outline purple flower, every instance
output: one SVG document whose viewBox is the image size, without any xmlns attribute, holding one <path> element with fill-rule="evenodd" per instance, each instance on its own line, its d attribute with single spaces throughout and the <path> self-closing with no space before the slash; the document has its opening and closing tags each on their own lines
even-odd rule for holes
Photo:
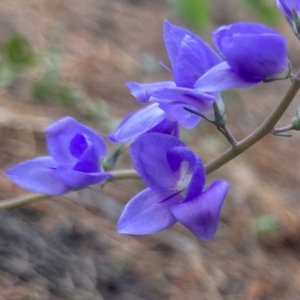
<svg viewBox="0 0 300 300">
<path fill-rule="evenodd" d="M 100 158 L 106 154 L 106 144 L 102 137 L 94 130 L 80 123 L 72 117 L 64 117 L 50 125 L 46 130 L 46 134 L 47 144 L 50 156 L 39 157 L 29 160 L 17 165 L 6 171 L 6 175 L 15 183 L 24 188 L 35 192 L 53 195 L 57 195 L 98 183 L 112 176 L 111 174 L 100 171 Z"/>
<path fill-rule="evenodd" d="M 298 39 L 300 39 L 300 21 L 299 17 L 300 13 L 300 1 L 298 0 L 277 0 L 277 4 L 279 8 L 284 14 L 288 22 Z"/>
<path fill-rule="evenodd" d="M 152 104 L 135 112 L 130 114 L 126 117 L 123 120 L 119 125 L 108 137 L 111 141 L 119 143 L 126 142 L 130 140 L 134 139 L 140 135 L 149 132 L 159 132 L 176 136 L 180 136 L 179 135 L 178 121 L 173 121 L 167 116 L 166 112 L 161 109 L 158 104 Z M 189 113 L 186 110 L 185 113 Z"/>
<path fill-rule="evenodd" d="M 213 102 L 215 101 L 219 106 L 220 111 L 224 110 L 222 98 L 219 93 L 207 93 L 195 90 L 194 85 L 198 78 L 200 77 L 210 69 L 222 61 L 219 55 L 207 44 L 201 39 L 190 31 L 165 21 L 163 34 L 166 47 L 169 56 L 173 71 L 174 81 L 169 81 L 146 84 L 131 82 L 126 83 L 132 94 L 140 103 L 145 103 L 149 101 L 159 103 L 161 108 L 173 121 L 177 121 L 183 126 L 187 128 L 192 128 L 202 119 L 198 116 L 192 116 L 184 110 L 185 106 L 193 109 L 213 120 L 214 116 L 213 111 Z"/>
<path fill-rule="evenodd" d="M 275 30 L 264 25 L 253 23 L 245 23 L 243 22 L 221 27 L 213 33 L 213 40 L 218 50 L 226 60 L 212 68 L 196 81 L 195 88 L 203 92 L 217 92 L 237 88 L 248 87 L 270 78 L 278 77 L 285 78 L 288 74 L 289 69 L 288 65 L 287 50 L 287 43 L 286 38 L 281 35 Z"/>
<path fill-rule="evenodd" d="M 194 154 L 184 143 L 177 138 L 173 136 L 157 133 L 147 133 L 136 139 L 131 145 L 130 150 L 134 166 L 139 174 L 148 186 L 148 187 L 133 198 L 129 202 L 126 206 L 120 218 L 118 225 L 118 233 L 141 235 L 155 233 L 170 227 L 178 221 L 200 238 L 204 240 L 208 240 L 212 238 L 216 232 L 221 207 L 228 191 L 228 183 L 223 180 L 216 180 L 210 186 L 205 187 L 206 176 L 204 167 L 199 157 Z"/>
</svg>

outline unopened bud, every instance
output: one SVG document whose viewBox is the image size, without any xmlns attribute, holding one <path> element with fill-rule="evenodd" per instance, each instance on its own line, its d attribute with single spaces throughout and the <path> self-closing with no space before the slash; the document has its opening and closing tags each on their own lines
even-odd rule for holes
<svg viewBox="0 0 300 300">
<path fill-rule="evenodd" d="M 293 21 L 291 25 L 292 28 L 294 32 L 298 39 L 300 39 L 300 21 L 299 16 L 297 12 L 293 7 L 292 9 Z"/>
<path fill-rule="evenodd" d="M 127 146 L 125 145 L 121 145 L 106 157 L 101 160 L 101 164 L 104 170 L 107 171 L 112 170 L 114 167 L 119 157 L 127 148 Z"/>
<path fill-rule="evenodd" d="M 294 130 L 299 131 L 300 129 L 300 104 L 298 107 L 295 115 L 291 122 L 292 125 Z"/>
<path fill-rule="evenodd" d="M 218 127 L 223 127 L 225 126 L 226 118 L 226 114 L 225 116 L 224 111 L 221 112 L 219 107 L 217 103 L 215 102 L 214 101 L 213 106 L 215 121 L 213 123 Z"/>
</svg>

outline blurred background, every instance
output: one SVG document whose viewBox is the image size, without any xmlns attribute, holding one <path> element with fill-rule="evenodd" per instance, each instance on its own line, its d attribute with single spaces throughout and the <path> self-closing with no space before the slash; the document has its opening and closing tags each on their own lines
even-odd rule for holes
<svg viewBox="0 0 300 300">
<path fill-rule="evenodd" d="M 110 183 L 101 191 L 97 186 L 18 209 L 0 212 L 0 299 L 7 300 L 159 300 L 235 300 L 300 299 L 300 159 L 299 150 L 300 136 L 295 131 L 292 138 L 269 136 L 236 159 L 209 176 L 208 181 L 221 177 L 230 182 L 231 187 L 222 211 L 217 235 L 211 242 L 202 242 L 180 225 L 156 235 L 135 237 L 116 234 L 115 227 L 121 211 L 129 199 L 145 186 L 141 181 L 135 180 Z M 170 75 L 159 65 L 159 61 L 169 64 L 162 37 L 162 25 L 165 18 L 177 24 L 191 28 L 211 44 L 211 31 L 221 25 L 243 20 L 261 22 L 274 26 L 288 38 L 290 58 L 295 69 L 300 67 L 299 43 L 277 9 L 275 0 L 169 0 L 1 0 L 0 5 L 0 163 L 2 171 L 18 162 L 47 153 L 43 131 L 46 126 L 59 117 L 70 115 L 96 129 L 103 135 L 110 133 L 124 116 L 140 106 L 124 86 L 125 81 L 149 82 L 169 79 Z M 289 85 L 289 81 L 258 85 L 250 89 L 225 94 L 228 125 L 238 139 L 242 139 L 260 125 L 280 101 Z M 228 148 L 226 141 L 213 126 L 203 121 L 195 130 L 182 132 L 182 139 L 208 163 Z M 21 195 L 27 193 L 9 181 L 2 172 L 0 176 L 0 199 Z M 288 125 L 300 100 L 298 96 L 280 122 L 281 126 Z M 117 164 L 118 169 L 131 167 L 129 155 L 125 153 Z M 109 149 L 113 149 L 117 146 L 109 143 Z"/>
</svg>

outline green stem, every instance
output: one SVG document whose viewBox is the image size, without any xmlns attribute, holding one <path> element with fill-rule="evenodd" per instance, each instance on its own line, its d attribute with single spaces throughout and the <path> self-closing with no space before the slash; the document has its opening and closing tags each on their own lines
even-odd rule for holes
<svg viewBox="0 0 300 300">
<path fill-rule="evenodd" d="M 30 204 L 37 202 L 41 200 L 48 199 L 54 197 L 53 195 L 42 194 L 38 194 L 30 193 L 31 194 L 27 194 L 20 196 L 0 201 L 0 210 L 9 209 L 10 209 Z M 109 172 L 115 176 L 111 178 L 107 181 L 113 182 L 112 181 L 128 179 L 138 179 L 140 178 L 138 174 L 135 170 L 131 169 L 127 169 L 129 170 L 117 170 Z"/>
<path fill-rule="evenodd" d="M 233 147 L 224 152 L 223 154 L 205 166 L 207 175 L 218 169 L 243 152 L 252 146 L 259 141 L 265 136 L 270 133 L 271 133 L 276 124 L 289 106 L 296 95 L 300 88 L 300 84 L 299 71 L 291 84 L 289 89 L 280 103 L 263 124 L 251 134 L 243 140 L 239 142 Z"/>
</svg>

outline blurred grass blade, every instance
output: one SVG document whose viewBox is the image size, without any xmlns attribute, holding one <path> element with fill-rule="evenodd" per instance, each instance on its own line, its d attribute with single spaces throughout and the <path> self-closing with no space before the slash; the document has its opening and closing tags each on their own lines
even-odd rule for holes
<svg viewBox="0 0 300 300">
<path fill-rule="evenodd" d="M 183 19 L 192 29 L 199 32 L 205 30 L 210 23 L 211 19 L 210 6 L 209 1 L 205 0 L 172 0 L 171 3 L 173 12 L 179 17 Z"/>
</svg>

